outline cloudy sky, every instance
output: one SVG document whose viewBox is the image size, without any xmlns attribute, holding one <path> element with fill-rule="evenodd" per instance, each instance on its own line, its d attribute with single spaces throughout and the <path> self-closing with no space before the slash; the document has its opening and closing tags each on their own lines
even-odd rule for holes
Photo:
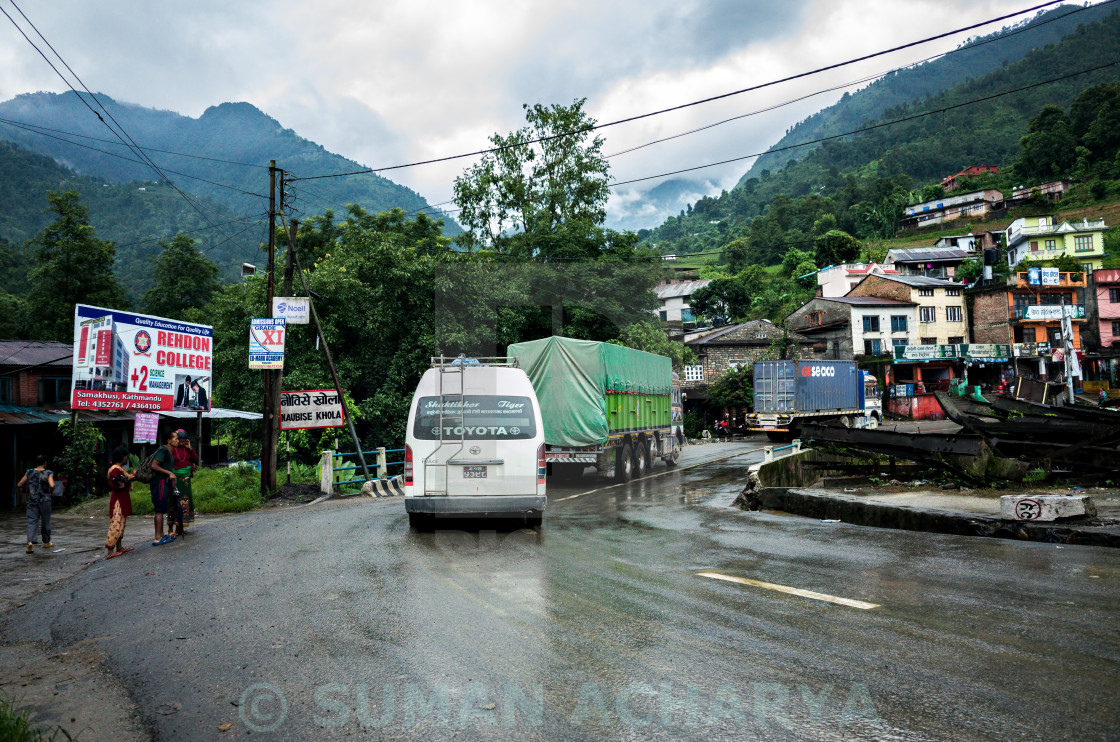
<svg viewBox="0 0 1120 742">
<path fill-rule="evenodd" d="M 15 2 L 92 90 L 126 101 L 197 117 L 208 107 L 226 101 L 248 101 L 303 136 L 372 168 L 478 150 L 494 131 L 508 132 L 523 124 L 522 103 L 567 103 L 585 97 L 590 115 L 605 122 L 751 86 L 1024 9 L 1042 0 L 552 0 L 543 3 L 478 0 L 351 0 L 154 3 L 147 0 L 56 0 L 47 3 Z M 789 84 L 604 130 L 607 154 L 882 72 L 953 48 L 967 37 L 993 31 L 1006 22 Z M 841 90 L 669 142 L 611 158 L 613 177 L 626 180 L 763 151 L 799 120 L 838 99 Z M 24 92 L 65 90 L 65 85 L 4 17 L 0 16 L 0 101 Z M 469 164 L 462 161 L 395 171 L 388 175 L 436 204 L 450 199 L 452 179 Z M 641 195 L 659 180 L 618 188 L 611 204 L 612 219 L 654 227 L 664 216 L 643 205 Z M 750 164 L 749 160 L 691 174 L 700 185 L 686 200 L 733 185 Z M 0 6 L 18 19 L 10 0 L 0 0 Z"/>
</svg>

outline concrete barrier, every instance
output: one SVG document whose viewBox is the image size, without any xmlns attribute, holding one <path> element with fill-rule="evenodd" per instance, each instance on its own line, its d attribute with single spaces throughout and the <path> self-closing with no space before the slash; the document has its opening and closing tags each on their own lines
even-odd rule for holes
<svg viewBox="0 0 1120 742">
<path fill-rule="evenodd" d="M 1096 508 L 1089 496 L 1034 495 L 1025 494 L 1021 495 L 1007 495 L 1000 498 L 1000 517 L 1005 520 L 1036 522 L 1050 522 L 1062 519 L 1096 516 Z"/>
</svg>

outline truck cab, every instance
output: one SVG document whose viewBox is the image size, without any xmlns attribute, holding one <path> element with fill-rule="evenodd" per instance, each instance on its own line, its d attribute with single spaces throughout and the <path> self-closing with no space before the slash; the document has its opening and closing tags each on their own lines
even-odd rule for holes
<svg viewBox="0 0 1120 742">
<path fill-rule="evenodd" d="M 856 418 L 854 427 L 873 429 L 878 427 L 882 420 L 882 402 L 876 377 L 865 372 L 861 372 L 863 377 L 864 399 L 864 410 L 862 415 Z"/>
</svg>

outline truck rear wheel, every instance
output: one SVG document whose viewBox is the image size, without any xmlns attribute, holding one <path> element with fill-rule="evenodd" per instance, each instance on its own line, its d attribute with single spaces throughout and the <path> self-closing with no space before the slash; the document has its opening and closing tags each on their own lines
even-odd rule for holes
<svg viewBox="0 0 1120 742">
<path fill-rule="evenodd" d="M 674 467 L 677 465 L 680 455 L 680 448 L 675 438 L 672 440 L 672 449 L 670 454 L 663 459 L 668 467 Z"/>
<path fill-rule="evenodd" d="M 639 477 L 644 476 L 649 470 L 648 464 L 649 460 L 649 451 L 647 442 L 639 440 L 636 445 L 634 457 L 635 469 L 635 475 Z"/>
<path fill-rule="evenodd" d="M 615 477 L 618 482 L 631 482 L 634 472 L 634 461 L 630 444 L 626 443 L 618 451 L 615 470 Z"/>
</svg>

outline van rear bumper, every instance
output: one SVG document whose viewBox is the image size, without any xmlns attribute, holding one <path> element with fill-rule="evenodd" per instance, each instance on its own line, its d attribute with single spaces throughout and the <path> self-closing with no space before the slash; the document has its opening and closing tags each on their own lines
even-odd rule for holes
<svg viewBox="0 0 1120 742">
<path fill-rule="evenodd" d="M 495 518 L 512 517 L 536 517 L 541 515 L 547 502 L 547 497 L 542 495 L 484 496 L 417 496 L 405 498 L 406 512 L 430 514 L 436 517 L 491 517 Z"/>
</svg>

